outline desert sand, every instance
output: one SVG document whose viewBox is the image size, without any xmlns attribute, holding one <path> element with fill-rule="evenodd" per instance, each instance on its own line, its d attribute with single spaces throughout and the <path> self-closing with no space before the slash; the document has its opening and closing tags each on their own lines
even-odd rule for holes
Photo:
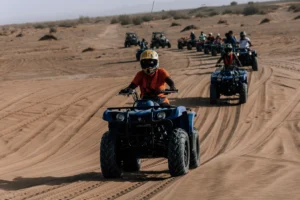
<svg viewBox="0 0 300 200">
<path fill-rule="evenodd" d="M 104 199 L 164 199 L 168 200 L 183 199 L 238 199 L 285 200 L 300 199 L 300 20 L 292 20 L 296 15 L 283 8 L 266 16 L 258 15 L 244 17 L 230 16 L 221 16 L 228 21 L 229 25 L 217 24 L 220 16 L 200 19 L 178 20 L 183 26 L 170 27 L 172 20 L 153 21 L 142 25 L 125 27 L 103 23 L 97 24 L 81 25 L 75 28 L 59 28 L 55 35 L 58 41 L 38 41 L 48 30 L 24 29 L 24 37 L 17 38 L 13 35 L 0 37 L 0 200 L 31 200 Z M 140 37 L 150 41 L 152 31 L 164 31 L 172 43 L 172 49 L 157 49 L 160 56 L 160 66 L 168 70 L 180 92 L 169 96 L 171 104 L 190 106 L 197 114 L 195 125 L 199 131 L 201 143 L 201 166 L 182 177 L 170 178 L 166 159 L 144 159 L 141 173 L 126 174 L 120 179 L 107 180 L 102 177 L 99 162 L 99 149 L 101 137 L 108 128 L 106 122 L 102 120 L 102 114 L 107 107 L 131 105 L 133 99 L 115 95 L 119 90 L 127 86 L 140 68 L 135 58 L 136 47 L 122 48 L 126 31 L 136 31 Z M 254 72 L 248 67 L 249 79 L 249 97 L 246 104 L 238 105 L 234 99 L 224 97 L 223 103 L 213 106 L 209 105 L 209 94 L 210 74 L 214 71 L 217 58 L 195 51 L 177 50 L 177 38 L 184 36 L 189 36 L 189 32 L 179 33 L 182 28 L 193 23 L 200 28 L 194 32 L 199 35 L 201 31 L 223 34 L 232 29 L 236 35 L 245 29 L 253 44 L 253 49 L 258 51 L 259 71 Z M 266 17 L 271 18 L 271 23 L 259 25 L 260 21 Z M 93 47 L 95 51 L 82 53 L 82 49 Z"/>
</svg>

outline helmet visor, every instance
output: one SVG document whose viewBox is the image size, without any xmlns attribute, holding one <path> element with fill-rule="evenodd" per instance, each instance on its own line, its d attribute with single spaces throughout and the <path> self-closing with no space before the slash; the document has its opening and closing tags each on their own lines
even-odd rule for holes
<svg viewBox="0 0 300 200">
<path fill-rule="evenodd" d="M 141 60 L 141 65 L 142 69 L 153 68 L 157 67 L 157 65 L 158 61 L 153 59 L 143 59 L 145 60 Z"/>
</svg>

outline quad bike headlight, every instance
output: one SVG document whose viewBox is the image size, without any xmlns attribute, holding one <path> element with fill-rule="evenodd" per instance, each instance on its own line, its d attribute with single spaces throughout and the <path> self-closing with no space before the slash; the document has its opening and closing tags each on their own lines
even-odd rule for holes
<svg viewBox="0 0 300 200">
<path fill-rule="evenodd" d="M 125 119 L 125 115 L 122 113 L 118 113 L 116 116 L 116 120 L 119 121 L 124 121 Z"/>
<path fill-rule="evenodd" d="M 162 112 L 158 112 L 157 115 L 157 119 L 160 120 L 167 118 L 166 117 L 166 113 L 161 111 Z"/>
<path fill-rule="evenodd" d="M 222 79 L 221 78 L 217 78 L 217 81 L 221 81 Z"/>
<path fill-rule="evenodd" d="M 252 53 L 253 52 L 249 51 L 249 55 L 252 55 Z"/>
</svg>

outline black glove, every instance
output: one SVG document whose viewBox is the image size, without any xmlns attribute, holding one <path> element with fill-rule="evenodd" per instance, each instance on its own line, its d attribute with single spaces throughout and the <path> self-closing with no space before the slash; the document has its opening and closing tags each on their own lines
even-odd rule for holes
<svg viewBox="0 0 300 200">
<path fill-rule="evenodd" d="M 130 88 L 124 88 L 126 89 L 122 89 L 119 93 L 122 93 L 127 94 L 132 92 L 132 89 Z"/>
<path fill-rule="evenodd" d="M 171 89 L 169 90 L 173 91 L 177 91 L 176 87 L 174 86 L 169 88 Z"/>
</svg>

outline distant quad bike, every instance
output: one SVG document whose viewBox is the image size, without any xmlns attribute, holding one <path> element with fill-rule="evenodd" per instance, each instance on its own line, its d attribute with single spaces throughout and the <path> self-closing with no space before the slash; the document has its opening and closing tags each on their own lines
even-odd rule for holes
<svg viewBox="0 0 300 200">
<path fill-rule="evenodd" d="M 131 46 L 132 45 L 136 46 L 140 44 L 140 40 L 139 42 L 138 37 L 136 33 L 132 32 L 128 32 L 127 31 L 125 40 L 124 45 L 125 49 L 126 48 Z"/>
<path fill-rule="evenodd" d="M 205 41 L 198 41 L 196 44 L 196 48 L 197 52 L 202 52 L 204 48 L 204 45 Z"/>
<path fill-rule="evenodd" d="M 146 48 L 138 49 L 136 53 L 136 60 L 139 61 L 140 61 L 140 57 L 143 52 L 148 49 L 147 46 Z"/>
<path fill-rule="evenodd" d="M 213 42 L 215 43 L 211 44 L 211 52 L 212 56 L 217 56 L 217 54 L 220 54 L 222 50 L 222 47 L 220 43 Z"/>
<path fill-rule="evenodd" d="M 211 50 L 212 42 L 208 41 L 206 41 L 203 46 L 204 52 L 204 54 L 209 54 Z"/>
<path fill-rule="evenodd" d="M 178 49 L 183 49 L 186 45 L 187 47 L 188 39 L 187 37 L 183 37 L 179 39 L 178 40 Z"/>
<path fill-rule="evenodd" d="M 224 70 L 224 66 L 218 66 L 223 68 L 222 70 L 217 70 L 211 75 L 210 96 L 210 104 L 216 104 L 218 99 L 220 99 L 220 95 L 228 96 L 232 96 L 238 94 L 239 96 L 239 103 L 242 104 L 246 103 L 248 95 L 248 91 L 247 72 L 234 66 L 230 66 L 229 69 L 225 69 Z"/>
<path fill-rule="evenodd" d="M 179 176 L 187 174 L 189 169 L 196 168 L 200 165 L 200 144 L 198 132 L 194 127 L 194 123 L 195 113 L 183 106 L 161 106 L 153 100 L 144 98 L 139 100 L 136 91 L 119 94 L 120 95 L 132 95 L 135 101 L 132 107 L 108 108 L 103 115 L 103 119 L 108 122 L 108 126 L 109 130 L 102 137 L 100 148 L 100 161 L 102 173 L 105 178 L 117 178 L 121 176 L 123 171 L 128 172 L 138 172 L 141 167 L 141 158 L 154 158 L 163 157 L 168 159 L 168 166 L 171 176 Z M 158 92 L 166 94 L 178 92 L 178 91 L 165 90 Z"/>
<path fill-rule="evenodd" d="M 196 40 L 189 40 L 187 44 L 187 48 L 188 50 L 192 50 L 193 47 L 196 47 L 198 41 Z"/>
<path fill-rule="evenodd" d="M 236 53 L 243 66 L 252 66 L 253 71 L 258 71 L 258 65 L 257 52 L 254 50 L 244 49 L 240 49 L 240 48 L 236 50 Z"/>
<path fill-rule="evenodd" d="M 143 52 L 149 48 L 144 48 L 146 49 L 138 49 L 136 53 L 136 60 L 139 61 L 140 61 L 140 57 Z"/>
<path fill-rule="evenodd" d="M 154 48 L 154 47 L 158 49 L 160 47 L 165 48 L 167 46 L 169 48 L 171 48 L 171 44 L 167 38 L 165 36 L 161 37 L 160 36 L 165 34 L 162 32 L 153 32 L 152 35 L 152 39 L 151 41 L 150 48 Z"/>
</svg>

